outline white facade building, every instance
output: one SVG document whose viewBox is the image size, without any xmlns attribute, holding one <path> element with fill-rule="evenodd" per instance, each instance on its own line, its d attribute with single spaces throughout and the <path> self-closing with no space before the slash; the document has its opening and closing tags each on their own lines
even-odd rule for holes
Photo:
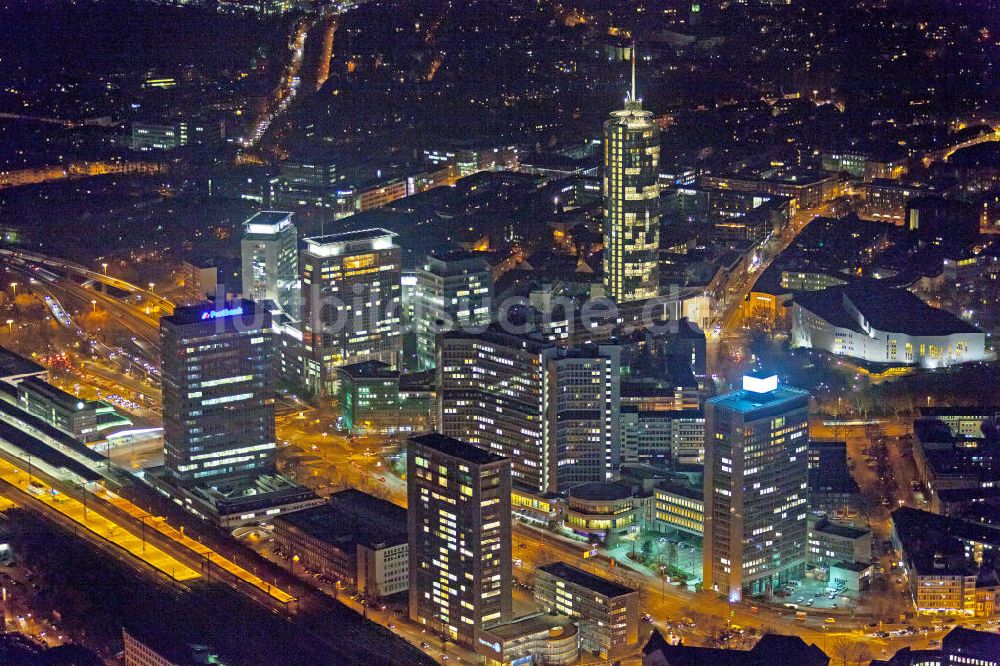
<svg viewBox="0 0 1000 666">
<path fill-rule="evenodd" d="M 934 368 L 988 359 L 985 349 L 985 335 L 982 331 L 944 311 L 929 306 L 905 289 L 885 288 L 871 282 L 796 294 L 792 308 L 792 346 L 818 349 L 872 363 L 898 364 Z"/>
</svg>

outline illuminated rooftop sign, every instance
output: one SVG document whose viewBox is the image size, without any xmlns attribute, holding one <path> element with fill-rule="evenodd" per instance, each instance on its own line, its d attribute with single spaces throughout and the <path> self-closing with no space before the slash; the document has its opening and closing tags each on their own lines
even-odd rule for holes
<svg viewBox="0 0 1000 666">
<path fill-rule="evenodd" d="M 768 393 L 777 389 L 778 385 L 778 379 L 777 375 L 773 375 L 766 377 L 757 377 L 749 375 L 744 375 L 742 383 L 743 390 L 758 393 Z"/>
<path fill-rule="evenodd" d="M 243 315 L 244 311 L 242 306 L 237 307 L 203 312 L 201 315 L 201 320 L 215 319 L 225 317 Z"/>
</svg>

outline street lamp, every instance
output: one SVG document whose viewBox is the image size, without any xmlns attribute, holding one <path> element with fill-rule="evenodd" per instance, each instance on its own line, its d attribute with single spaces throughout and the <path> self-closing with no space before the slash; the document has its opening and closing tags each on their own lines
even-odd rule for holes
<svg viewBox="0 0 1000 666">
<path fill-rule="evenodd" d="M 153 282 L 149 282 L 148 284 L 150 293 L 154 293 L 154 289 L 155 285 Z"/>
<path fill-rule="evenodd" d="M 107 276 L 108 263 L 104 262 L 101 263 L 105 276 Z"/>
<path fill-rule="evenodd" d="M 92 299 L 91 301 L 92 307 L 92 311 L 96 313 L 96 307 L 97 301 Z"/>
<path fill-rule="evenodd" d="M 18 283 L 15 281 L 10 283 L 11 288 L 14 296 L 16 296 L 16 288 Z"/>
<path fill-rule="evenodd" d="M 12 332 L 12 328 L 14 321 L 14 319 L 7 319 L 6 322 L 8 326 L 9 330 L 9 332 Z"/>
</svg>

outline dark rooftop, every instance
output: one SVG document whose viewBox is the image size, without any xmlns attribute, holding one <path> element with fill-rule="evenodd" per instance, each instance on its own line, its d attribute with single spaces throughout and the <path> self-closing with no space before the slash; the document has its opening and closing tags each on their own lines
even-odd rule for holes
<svg viewBox="0 0 1000 666">
<path fill-rule="evenodd" d="M 409 438 L 410 442 L 432 449 L 449 456 L 465 460 L 474 464 L 488 464 L 505 460 L 505 458 L 475 446 L 466 442 L 437 433 L 429 433 Z"/>
<path fill-rule="evenodd" d="M 26 452 L 34 459 L 41 460 L 55 468 L 64 468 L 88 481 L 97 481 L 102 477 L 89 466 L 49 445 L 40 439 L 4 421 L 0 421 L 0 437 Z M 103 462 L 104 458 L 87 448 L 65 433 L 49 426 L 39 419 L 22 412 L 16 417 L 21 420 L 57 439 L 61 445 L 71 448 L 80 456 L 93 460 L 95 464 L 99 461 Z M 15 409 L 0 400 L 0 410 Z M 39 426 L 45 426 L 44 430 Z"/>
<path fill-rule="evenodd" d="M 47 372 L 44 367 L 17 354 L 0 346 L 0 376 L 4 377 Z"/>
<path fill-rule="evenodd" d="M 991 632 L 977 631 L 961 627 L 956 627 L 944 637 L 942 644 L 944 650 L 950 653 L 961 652 L 968 656 L 985 657 L 997 657 L 1000 653 L 1000 635 Z"/>
<path fill-rule="evenodd" d="M 871 563 L 844 561 L 838 561 L 830 565 L 834 568 L 836 568 L 856 572 L 861 572 L 871 567 Z"/>
<path fill-rule="evenodd" d="M 399 377 L 399 373 L 393 370 L 389 364 L 378 361 L 365 361 L 358 363 L 350 364 L 338 367 L 336 372 L 345 374 L 353 379 L 372 378 L 370 379 L 383 378 L 387 379 Z"/>
<path fill-rule="evenodd" d="M 371 229 L 363 229 L 323 235 L 304 239 L 307 243 L 322 244 L 346 242 L 377 239 L 386 236 L 396 236 L 397 234 L 386 229 L 380 228 L 373 228 Z"/>
<path fill-rule="evenodd" d="M 407 516 L 405 508 L 354 489 L 348 489 L 330 495 L 326 504 L 309 509 L 288 514 L 277 519 L 295 527 L 319 540 L 344 546 L 358 544 L 374 547 L 378 544 L 397 545 L 407 542 Z"/>
<path fill-rule="evenodd" d="M 908 507 L 902 507 L 892 512 L 893 529 L 902 545 L 905 555 L 919 574 L 931 574 L 937 572 L 954 571 L 967 575 L 975 574 L 976 567 L 967 560 L 962 542 L 972 541 L 989 544 L 996 548 L 1000 547 L 1000 531 L 987 526 L 956 518 L 947 517 Z"/>
<path fill-rule="evenodd" d="M 843 287 L 833 287 L 819 291 L 798 293 L 793 297 L 796 303 L 826 320 L 831 324 L 859 332 L 863 332 L 856 321 L 845 309 L 845 298 L 861 312 L 873 328 L 887 332 L 897 332 L 915 336 L 931 336 L 961 333 L 978 333 L 979 329 L 942 310 L 929 306 L 916 296 L 905 289 L 886 287 L 873 280 L 867 280 Z"/>
<path fill-rule="evenodd" d="M 658 484 L 658 488 L 668 493 L 680 496 L 702 503 L 704 499 L 704 492 L 703 487 L 697 487 L 690 484 L 686 483 L 679 479 L 665 479 Z"/>
<path fill-rule="evenodd" d="M 669 666 L 774 666 L 774 664 L 787 664 L 797 666 L 829 666 L 831 660 L 820 648 L 813 644 L 808 644 L 799 637 L 774 634 L 765 634 L 750 651 L 719 648 L 697 647 L 682 645 L 669 645 L 655 630 L 643 650 L 644 655 L 661 654 Z"/>
<path fill-rule="evenodd" d="M 628 483 L 618 482 L 591 482 L 576 486 L 569 490 L 569 494 L 571 498 L 589 501 L 613 501 L 628 498 L 633 495 L 631 488 Z"/>
<path fill-rule="evenodd" d="M 19 383 L 19 387 L 44 397 L 66 410 L 74 412 L 78 412 L 88 408 L 96 407 L 96 401 L 83 400 L 51 384 L 37 376 L 32 376 L 26 378 Z"/>
<path fill-rule="evenodd" d="M 857 539 L 871 533 L 869 530 L 857 528 L 845 525 L 834 523 L 824 518 L 816 523 L 813 529 L 845 538 L 853 539 Z"/>
<path fill-rule="evenodd" d="M 556 562 L 538 567 L 536 571 L 542 571 L 550 575 L 610 598 L 616 597 L 635 592 L 635 590 L 607 579 L 594 575 L 562 562 Z"/>
</svg>

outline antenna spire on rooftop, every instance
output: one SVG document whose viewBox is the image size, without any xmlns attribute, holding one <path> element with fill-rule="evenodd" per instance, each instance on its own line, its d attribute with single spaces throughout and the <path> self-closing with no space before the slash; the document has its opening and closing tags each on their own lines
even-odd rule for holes
<svg viewBox="0 0 1000 666">
<path fill-rule="evenodd" d="M 633 40 L 631 51 L 631 93 L 630 100 L 634 102 L 637 100 L 636 93 L 636 46 Z"/>
</svg>

